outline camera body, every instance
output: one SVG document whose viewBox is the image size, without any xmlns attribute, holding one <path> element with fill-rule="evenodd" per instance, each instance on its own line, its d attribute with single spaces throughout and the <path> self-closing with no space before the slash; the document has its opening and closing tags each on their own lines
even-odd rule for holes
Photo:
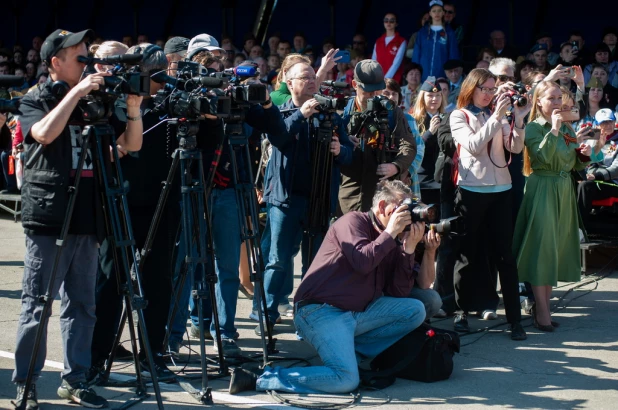
<svg viewBox="0 0 618 410">
<path fill-rule="evenodd" d="M 19 108 L 21 96 L 16 98 L 8 99 L 0 99 L 0 113 L 4 114 L 8 113 L 12 113 L 14 114 L 19 112 Z"/>
<path fill-rule="evenodd" d="M 464 219 L 459 216 L 438 220 L 438 205 L 432 204 L 425 204 L 414 198 L 405 198 L 401 205 L 407 205 L 412 218 L 412 223 L 422 222 L 426 222 L 426 230 L 433 230 L 442 235 L 463 235 L 465 231 Z M 409 231 L 411 226 L 407 226 L 403 231 Z"/>
<path fill-rule="evenodd" d="M 576 73 L 573 67 L 566 67 L 568 68 L 564 69 L 564 72 L 567 77 L 571 79 L 575 79 L 576 75 Z"/>
<path fill-rule="evenodd" d="M 320 85 L 320 92 L 313 95 L 314 99 L 316 99 L 320 105 L 316 108 L 320 111 L 324 112 L 344 110 L 348 102 L 349 98 L 344 97 L 343 93 L 345 89 L 349 88 L 349 84 L 345 82 L 325 81 Z"/>
<path fill-rule="evenodd" d="M 383 113 L 387 111 L 392 111 L 395 105 L 394 102 L 385 96 L 379 95 L 371 98 L 367 100 L 367 107 L 366 111 L 379 113 Z"/>
<path fill-rule="evenodd" d="M 528 99 L 526 95 L 527 91 L 524 86 L 516 83 L 513 87 L 514 91 L 509 90 L 507 93 L 513 106 L 523 107 L 527 105 Z"/>
</svg>

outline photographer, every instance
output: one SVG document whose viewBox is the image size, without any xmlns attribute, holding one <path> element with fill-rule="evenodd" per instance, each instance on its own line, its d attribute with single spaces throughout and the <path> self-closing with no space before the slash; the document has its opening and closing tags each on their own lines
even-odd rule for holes
<svg viewBox="0 0 618 410">
<path fill-rule="evenodd" d="M 460 251 L 454 270 L 456 303 L 463 312 L 455 317 L 455 331 L 469 332 L 467 317 L 468 311 L 481 311 L 494 308 L 487 305 L 493 301 L 486 294 L 495 293 L 496 283 L 486 276 L 477 277 L 475 266 L 486 257 L 486 249 L 478 249 L 478 243 L 486 237 L 491 238 L 489 251 L 493 253 L 499 272 L 507 318 L 511 326 L 511 339 L 516 340 L 526 340 L 526 334 L 520 323 L 521 316 L 518 289 L 517 267 L 512 251 L 512 219 L 511 178 L 508 170 L 505 149 L 510 152 L 521 152 L 525 138 L 524 118 L 530 110 L 530 103 L 520 108 L 516 103 L 513 110 L 515 119 L 511 127 L 505 118 L 506 111 L 512 104 L 508 92 L 497 95 L 495 112 L 490 112 L 488 108 L 497 92 L 495 75 L 484 69 L 473 69 L 464 80 L 458 102 L 458 109 L 452 112 L 450 118 L 452 137 L 458 146 L 457 150 L 459 154 L 457 182 L 459 186 L 456 196 L 456 211 L 466 219 L 466 235 L 460 242 Z"/>
<path fill-rule="evenodd" d="M 56 278 L 51 294 L 53 299 L 61 292 L 60 322 L 64 348 L 64 369 L 58 393 L 60 397 L 91 408 L 107 407 L 107 402 L 86 385 L 86 375 L 91 363 L 90 349 L 95 321 L 95 286 L 97 273 L 98 245 L 104 235 L 101 224 L 102 210 L 94 180 L 92 160 L 89 148 L 80 146 L 82 130 L 85 124 L 78 106 L 80 99 L 103 85 L 106 72 L 83 76 L 85 65 L 77 61 L 78 56 L 87 56 L 86 40 L 94 34 L 90 30 L 74 33 L 57 29 L 45 41 L 41 49 L 41 57 L 49 66 L 51 80 L 37 86 L 22 99 L 20 122 L 23 130 L 26 162 L 22 192 L 22 221 L 26 234 L 26 251 L 21 312 L 15 354 L 16 368 L 12 380 L 18 384 L 17 405 L 21 403 L 30 358 L 43 306 L 37 302 L 49 280 L 56 251 L 56 241 L 60 233 L 69 199 L 69 189 L 81 155 L 87 155 L 80 183 L 67 239 L 64 243 Z M 125 131 L 116 141 L 128 150 L 139 150 L 142 144 L 141 120 L 126 125 Z M 36 381 L 44 365 L 46 338 L 44 335 L 37 359 L 34 376 Z M 27 399 L 28 407 L 37 407 L 36 390 L 33 384 Z"/>
<path fill-rule="evenodd" d="M 374 138 L 366 126 L 357 131 L 357 135 L 349 136 L 356 146 L 352 154 L 352 163 L 341 167 L 342 180 L 339 192 L 339 204 L 343 214 L 353 210 L 368 211 L 371 207 L 372 200 L 376 185 L 381 180 L 392 178 L 398 178 L 406 174 L 416 154 L 416 144 L 408 123 L 402 111 L 398 106 L 388 111 L 388 127 L 398 145 L 398 152 L 388 153 L 393 155 L 391 162 L 379 163 L 377 152 L 379 148 L 373 149 L 367 146 L 363 149 L 359 148 L 360 140 L 368 140 Z M 343 114 L 343 120 L 349 135 L 353 124 L 362 121 L 363 115 L 373 115 L 367 112 L 367 101 L 379 95 L 386 86 L 382 68 L 378 62 L 373 60 L 364 60 L 355 65 L 352 85 L 356 92 L 356 97 L 349 100 Z"/>
<path fill-rule="evenodd" d="M 310 269 L 296 292 L 294 322 L 300 336 L 316 349 L 324 365 L 292 368 L 266 367 L 260 376 L 244 369 L 237 368 L 232 375 L 229 391 L 232 395 L 245 390 L 272 390 L 299 393 L 345 393 L 355 390 L 359 383 L 358 360 L 372 359 L 420 325 L 425 318 L 426 312 L 421 302 L 409 296 L 415 284 L 420 288 L 418 292 L 435 292 L 428 289 L 435 276 L 433 257 L 441 239 L 432 229 L 425 235 L 425 224 L 421 222 L 412 224 L 411 211 L 401 202 L 412 196 L 410 189 L 401 181 L 381 181 L 376 188 L 371 210 L 367 213 L 349 212 L 331 226 Z M 415 261 L 414 253 L 418 243 L 425 240 L 425 253 L 420 268 Z"/>
<path fill-rule="evenodd" d="M 310 143 L 317 126 L 317 120 L 313 115 L 319 113 L 319 102 L 312 96 L 317 92 L 316 73 L 308 63 L 300 62 L 291 67 L 286 76 L 286 82 L 292 96 L 291 100 L 281 105 L 280 109 L 288 114 L 285 119 L 286 133 L 269 135 L 269 140 L 272 145 L 272 154 L 267 166 L 264 194 L 263 198 L 267 204 L 267 232 L 262 238 L 262 246 L 265 262 L 264 283 L 270 323 L 274 324 L 279 316 L 278 305 L 289 289 L 284 285 L 293 274 L 293 259 L 300 249 L 301 239 L 303 243 L 303 271 L 307 270 L 308 260 L 314 255 L 308 255 L 308 235 L 303 235 L 303 230 L 307 227 L 309 214 L 308 204 L 311 194 L 312 178 L 312 168 Z M 336 136 L 330 141 L 330 152 L 334 155 L 330 189 L 332 199 L 336 198 L 339 184 L 339 166 L 350 161 L 353 147 L 339 116 L 335 114 L 333 123 Z M 316 252 L 323 238 L 320 236 L 315 238 L 314 252 Z M 331 209 L 334 213 L 334 202 Z"/>
</svg>

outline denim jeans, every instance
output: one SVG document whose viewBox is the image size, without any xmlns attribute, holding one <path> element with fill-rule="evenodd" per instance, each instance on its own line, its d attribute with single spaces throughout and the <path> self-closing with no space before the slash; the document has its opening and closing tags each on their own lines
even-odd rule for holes
<svg viewBox="0 0 618 410">
<path fill-rule="evenodd" d="M 240 251 L 241 241 L 239 215 L 235 189 L 213 189 L 210 195 L 210 204 L 211 222 L 214 246 L 216 275 L 218 279 L 215 288 L 215 295 L 221 334 L 223 338 L 233 339 L 236 331 L 234 323 L 240 281 L 239 276 Z M 179 302 L 179 308 L 173 322 L 171 340 L 182 340 L 185 329 L 188 312 L 186 308 L 187 302 L 196 304 L 190 307 L 192 311 L 192 321 L 197 327 L 199 323 L 196 301 L 189 297 L 191 292 L 191 278 L 189 271 Z M 204 318 L 212 317 L 212 312 L 209 300 L 204 299 Z M 194 281 L 200 281 L 201 272 L 197 270 L 194 274 Z M 213 321 L 210 325 L 210 331 L 214 338 L 216 330 Z M 185 252 L 180 248 L 178 259 L 182 258 Z M 177 267 L 182 261 L 177 261 Z"/>
<path fill-rule="evenodd" d="M 442 299 L 439 294 L 435 290 L 431 289 L 422 289 L 415 285 L 410 292 L 409 297 L 420 301 L 424 306 L 426 314 L 425 320 L 430 319 L 437 313 L 442 306 Z"/>
<path fill-rule="evenodd" d="M 265 259 L 264 284 L 268 312 L 270 320 L 274 323 L 279 316 L 278 306 L 285 296 L 290 294 L 291 285 L 293 285 L 293 259 L 301 249 L 301 240 L 305 243 L 302 248 L 303 254 L 303 266 L 308 265 L 308 236 L 303 234 L 306 223 L 308 210 L 307 206 L 308 202 L 307 198 L 300 196 L 292 196 L 289 207 L 280 207 L 269 204 L 267 208 L 268 215 L 267 222 L 268 229 L 262 239 L 262 252 Z M 317 253 L 323 239 L 323 235 L 319 235 L 313 242 L 313 255 Z"/>
<path fill-rule="evenodd" d="M 322 366 L 299 367 L 295 368 L 266 367 L 264 372 L 257 380 L 257 391 L 272 390 L 296 393 L 345 393 L 353 390 L 359 385 L 358 360 L 374 358 L 422 323 L 425 317 L 425 309 L 420 301 L 409 298 L 396 298 L 383 296 L 375 300 L 362 312 L 345 311 L 327 304 L 307 305 L 297 311 L 294 320 L 299 335 L 316 349 L 323 362 Z"/>
<path fill-rule="evenodd" d="M 96 235 L 68 235 L 62 250 L 54 284 L 51 293 L 52 300 L 60 293 L 60 323 L 64 357 L 64 369 L 60 375 L 70 383 L 84 382 L 86 371 L 90 368 L 92 336 L 96 320 L 95 311 L 95 291 L 98 262 L 98 248 Z M 21 311 L 18 325 L 15 355 L 15 369 L 11 380 L 16 383 L 25 383 L 36 335 L 44 306 L 38 302 L 38 297 L 45 294 L 51 275 L 52 266 L 56 251 L 56 236 L 26 235 L 26 251 L 22 284 Z M 34 381 L 38 378 L 44 365 L 47 349 L 47 329 L 45 329 L 38 352 L 34 372 Z"/>
</svg>

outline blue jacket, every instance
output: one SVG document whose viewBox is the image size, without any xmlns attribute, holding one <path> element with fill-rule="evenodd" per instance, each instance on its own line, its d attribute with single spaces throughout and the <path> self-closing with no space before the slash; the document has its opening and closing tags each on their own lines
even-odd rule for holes
<svg viewBox="0 0 618 410">
<path fill-rule="evenodd" d="M 273 205 L 287 207 L 291 205 L 291 194 L 309 196 L 311 184 L 311 168 L 309 143 L 311 120 L 318 120 L 314 118 L 305 119 L 291 99 L 279 107 L 281 111 L 290 110 L 283 113 L 286 128 L 286 132 L 280 135 L 269 135 L 269 140 L 272 146 L 272 151 L 266 172 L 264 188 L 264 201 Z M 331 182 L 331 212 L 335 209 L 340 181 L 339 165 L 350 164 L 354 146 L 349 139 L 341 118 L 336 113 L 334 123 L 341 147 L 340 153 L 334 160 Z"/>
<path fill-rule="evenodd" d="M 423 67 L 422 82 L 429 76 L 442 77 L 446 77 L 443 67 L 444 63 L 451 59 L 459 59 L 460 55 L 455 32 L 448 26 L 437 32 L 431 29 L 430 25 L 426 24 L 417 34 L 413 51 L 412 62 L 418 63 Z"/>
</svg>

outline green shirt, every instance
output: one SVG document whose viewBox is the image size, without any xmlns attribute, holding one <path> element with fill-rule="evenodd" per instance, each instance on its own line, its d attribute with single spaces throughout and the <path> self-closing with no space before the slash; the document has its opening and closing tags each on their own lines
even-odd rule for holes
<svg viewBox="0 0 618 410">
<path fill-rule="evenodd" d="M 291 94 L 287 87 L 287 85 L 285 82 L 281 82 L 279 88 L 275 91 L 270 94 L 270 96 L 274 105 L 279 106 L 285 103 L 291 98 Z"/>
</svg>

